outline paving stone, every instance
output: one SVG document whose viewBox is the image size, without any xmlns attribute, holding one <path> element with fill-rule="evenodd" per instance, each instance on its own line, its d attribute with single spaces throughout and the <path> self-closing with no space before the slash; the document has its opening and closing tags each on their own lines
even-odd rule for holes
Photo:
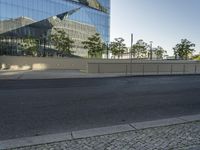
<svg viewBox="0 0 200 150">
<path fill-rule="evenodd" d="M 194 122 L 175 125 L 160 127 L 151 128 L 139 130 L 130 131 L 119 133 L 108 135 L 98 136 L 66 141 L 48 144 L 28 147 L 23 148 L 13 149 L 14 150 L 58 150 L 56 149 L 63 150 L 200 150 L 200 121 L 198 122 Z"/>
</svg>

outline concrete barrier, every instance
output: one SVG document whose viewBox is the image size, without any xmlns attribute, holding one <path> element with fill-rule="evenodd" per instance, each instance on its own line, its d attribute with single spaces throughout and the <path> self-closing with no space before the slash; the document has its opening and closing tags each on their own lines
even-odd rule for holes
<svg viewBox="0 0 200 150">
<path fill-rule="evenodd" d="M 99 73 L 103 72 L 104 74 L 104 72 L 107 73 L 121 73 L 126 72 L 126 64 L 118 63 L 114 64 L 113 62 L 113 64 L 107 63 L 101 63 L 103 64 L 99 64 L 98 69 L 99 67 Z M 113 69 L 110 69 L 111 68 Z"/>
<path fill-rule="evenodd" d="M 119 73 L 137 75 L 162 75 L 185 74 L 200 74 L 200 62 L 198 61 L 160 61 L 138 60 L 133 60 L 131 65 L 130 60 L 116 60 L 114 59 L 110 60 L 96 59 L 62 58 L 53 58 L 33 57 L 11 56 L 0 56 L 0 63 L 1 69 L 9 69 L 18 70 L 16 69 L 29 70 L 31 69 L 36 70 L 87 70 L 89 74 L 90 73 Z"/>
<path fill-rule="evenodd" d="M 158 74 L 158 64 L 153 64 L 149 63 L 151 64 L 144 64 L 144 75 L 153 75 Z"/>
<path fill-rule="evenodd" d="M 160 75 L 171 74 L 172 74 L 172 64 L 159 64 L 158 72 Z"/>
<path fill-rule="evenodd" d="M 4 70 L 9 68 L 9 66 L 7 64 L 3 63 L 1 65 L 1 70 Z"/>
<path fill-rule="evenodd" d="M 144 65 L 142 64 L 136 63 L 132 63 L 134 64 L 127 64 L 127 69 L 126 74 L 130 73 L 134 73 L 136 75 L 143 75 L 144 69 Z"/>
<path fill-rule="evenodd" d="M 66 58 L 52 58 L 34 57 L 30 57 L 12 56 L 0 56 L 0 64 L 5 64 L 7 67 L 8 65 L 7 69 L 11 69 L 18 70 L 16 69 L 22 70 L 20 69 L 24 67 L 22 66 L 30 66 L 28 67 L 34 70 L 47 70 L 45 69 L 54 70 L 70 69 L 77 70 L 85 70 L 87 65 L 87 59 Z"/>
<path fill-rule="evenodd" d="M 32 68 L 37 70 L 40 69 L 45 70 L 43 69 L 54 70 L 77 70 L 87 70 L 87 64 L 91 62 L 102 63 L 114 63 L 112 64 L 119 63 L 127 63 L 130 61 L 128 60 L 122 60 L 108 59 L 110 60 L 104 59 L 93 59 L 75 58 L 65 58 L 59 57 L 61 58 L 49 57 L 36 57 L 18 56 L 0 56 L 0 64 L 6 64 L 6 65 L 8 69 L 12 66 L 17 66 L 20 68 L 23 66 L 29 66 Z"/>
<path fill-rule="evenodd" d="M 185 74 L 191 74 L 196 73 L 196 65 L 194 64 L 185 64 L 185 69 L 184 67 L 185 71 Z"/>
<path fill-rule="evenodd" d="M 89 62 L 88 65 L 88 73 L 120 73 L 136 75 L 167 75 L 186 74 L 200 74 L 200 62 L 196 61 L 133 61 L 133 63 L 132 64 L 128 63 L 103 63 L 97 62 L 99 63 L 93 62 Z"/>
<path fill-rule="evenodd" d="M 20 68 L 24 66 L 29 66 L 33 69 L 38 70 L 46 70 L 44 69 L 53 70 L 87 70 L 87 64 L 91 62 L 102 63 L 126 63 L 130 61 L 128 60 L 112 60 L 94 59 L 75 58 L 64 58 L 46 57 L 34 57 L 16 56 L 0 56 L 0 64 L 5 64 L 7 67 L 8 70 L 11 66 L 17 66 Z"/>
<path fill-rule="evenodd" d="M 196 64 L 196 73 L 200 73 L 200 64 Z"/>
<path fill-rule="evenodd" d="M 172 74 L 183 74 L 184 72 L 184 64 L 172 64 Z"/>
</svg>

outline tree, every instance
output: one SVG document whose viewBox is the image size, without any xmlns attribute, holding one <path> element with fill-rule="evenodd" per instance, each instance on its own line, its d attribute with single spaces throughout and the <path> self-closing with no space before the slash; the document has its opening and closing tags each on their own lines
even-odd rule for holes
<svg viewBox="0 0 200 150">
<path fill-rule="evenodd" d="M 104 45 L 102 41 L 99 33 L 97 33 L 95 34 L 90 37 L 89 36 L 87 40 L 82 42 L 82 43 L 84 46 L 84 48 L 88 50 L 88 55 L 92 57 L 92 58 L 94 57 L 98 57 L 96 56 L 102 57 L 102 54 L 104 49 Z"/>
<path fill-rule="evenodd" d="M 118 56 L 118 58 L 121 58 L 119 57 L 123 55 L 123 54 L 127 49 L 126 44 L 124 44 L 124 41 L 126 41 L 122 38 L 115 38 L 113 42 L 111 42 L 110 47 L 110 49 L 112 53 L 112 54 L 115 56 L 113 57 Z"/>
<path fill-rule="evenodd" d="M 182 42 L 178 44 L 172 49 L 174 49 L 174 53 L 177 58 L 178 55 L 180 59 L 186 59 L 187 61 L 189 54 L 192 54 L 195 50 L 194 51 L 195 44 L 191 42 L 186 39 L 182 39 L 181 41 Z"/>
<path fill-rule="evenodd" d="M 146 57 L 147 53 L 148 44 L 146 43 L 142 40 L 138 40 L 136 43 L 136 44 L 133 45 L 131 49 L 131 53 L 135 56 L 133 57 L 142 58 Z"/>
<path fill-rule="evenodd" d="M 61 55 L 63 56 L 66 55 L 70 55 L 74 52 L 70 50 L 72 49 L 70 48 L 73 48 L 74 41 L 69 38 L 69 37 L 64 30 L 60 30 L 56 29 L 55 32 L 57 32 L 51 35 L 51 39 L 53 42 L 53 44 Z"/>
<path fill-rule="evenodd" d="M 199 54 L 192 57 L 193 60 L 198 60 L 199 62 L 200 58 L 200 55 Z"/>
<path fill-rule="evenodd" d="M 157 59 L 163 59 L 164 52 L 165 54 L 166 52 L 162 47 L 158 46 L 159 47 L 155 48 L 155 54 L 157 57 Z"/>
<path fill-rule="evenodd" d="M 38 40 L 32 37 L 28 37 L 24 39 L 23 38 L 22 42 L 21 42 L 18 44 L 21 49 L 23 50 L 26 55 L 37 55 L 37 52 L 39 48 L 39 44 Z"/>
</svg>

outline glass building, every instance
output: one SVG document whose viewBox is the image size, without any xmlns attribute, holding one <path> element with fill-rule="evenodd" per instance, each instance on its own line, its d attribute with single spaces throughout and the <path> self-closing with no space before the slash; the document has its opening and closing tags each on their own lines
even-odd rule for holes
<svg viewBox="0 0 200 150">
<path fill-rule="evenodd" d="M 110 0 L 0 0 L 0 55 L 21 55 L 23 50 L 20 46 L 24 41 L 27 37 L 34 37 L 40 44 L 38 48 L 40 52 L 44 53 L 48 53 L 55 50 L 55 48 L 51 42 L 47 37 L 54 32 L 54 29 L 61 29 L 65 31 L 75 42 L 73 49 L 76 55 L 87 57 L 87 51 L 83 49 L 82 41 L 87 40 L 88 37 L 95 34 L 95 33 L 99 33 L 101 37 L 103 42 L 107 43 L 110 39 Z"/>
</svg>

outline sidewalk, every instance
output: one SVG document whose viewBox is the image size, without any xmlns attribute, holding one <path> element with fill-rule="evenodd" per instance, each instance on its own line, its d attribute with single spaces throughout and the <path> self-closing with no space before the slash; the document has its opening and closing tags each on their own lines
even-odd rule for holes
<svg viewBox="0 0 200 150">
<path fill-rule="evenodd" d="M 0 149 L 7 147 L 13 148 L 15 144 L 17 148 L 11 150 L 153 150 L 157 149 L 164 150 L 200 150 L 200 115 L 194 115 L 192 116 L 186 116 L 175 118 L 165 119 L 161 120 L 144 122 L 140 123 L 134 123 L 127 125 L 122 125 L 92 129 L 77 131 L 70 133 L 66 133 L 54 135 L 41 136 L 29 138 L 24 138 L 15 140 L 5 141 L 0 141 Z"/>
<path fill-rule="evenodd" d="M 142 130 L 126 132 L 109 135 L 99 136 L 80 139 L 60 142 L 41 145 L 21 148 L 15 150 L 152 150 L 156 149 L 165 150 L 200 150 L 200 122 L 193 122 L 189 123 L 177 125 L 163 127 L 151 128 Z"/>
<path fill-rule="evenodd" d="M 125 74 L 124 73 L 120 73 L 112 74 L 114 73 L 100 74 L 90 74 L 83 71 L 75 70 L 53 70 L 35 71 L 11 71 L 5 70 L 7 71 L 0 71 L 0 79 L 35 79 L 54 79 L 71 78 L 95 78 L 108 77 L 112 77 L 125 76 Z"/>
</svg>

